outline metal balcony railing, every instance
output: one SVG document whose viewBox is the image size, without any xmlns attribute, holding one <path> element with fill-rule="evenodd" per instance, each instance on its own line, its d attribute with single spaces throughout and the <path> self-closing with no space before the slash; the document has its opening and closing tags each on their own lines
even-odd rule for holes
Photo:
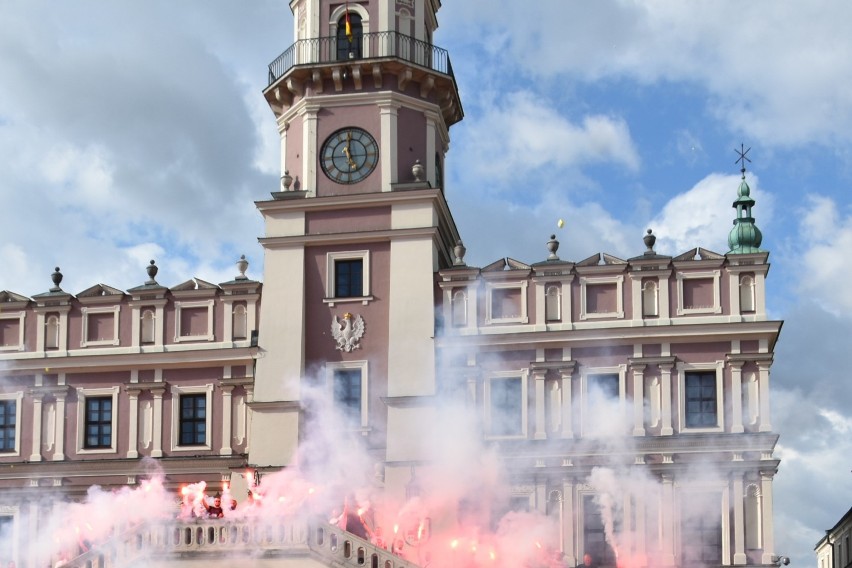
<svg viewBox="0 0 852 568">
<path fill-rule="evenodd" d="M 269 66 L 269 84 L 271 85 L 295 66 L 313 64 L 320 64 L 382 58 L 397 58 L 449 76 L 455 81 L 447 50 L 435 46 L 429 43 L 392 31 L 366 33 L 357 35 L 350 42 L 347 38 L 327 37 L 298 40 L 272 62 Z"/>
</svg>

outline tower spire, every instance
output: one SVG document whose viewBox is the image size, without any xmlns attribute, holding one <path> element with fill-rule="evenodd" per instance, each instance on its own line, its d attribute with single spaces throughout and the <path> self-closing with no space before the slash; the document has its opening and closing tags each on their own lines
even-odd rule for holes
<svg viewBox="0 0 852 568">
<path fill-rule="evenodd" d="M 728 237 L 728 242 L 730 249 L 727 254 L 743 254 L 764 252 L 760 247 L 762 240 L 762 232 L 757 228 L 750 209 L 755 205 L 755 201 L 750 197 L 750 189 L 745 179 L 746 167 L 746 162 L 752 163 L 747 154 L 752 148 L 746 149 L 741 143 L 741 148 L 734 150 L 739 156 L 735 163 L 741 163 L 741 182 L 738 189 L 738 198 L 734 201 L 732 206 L 736 209 L 737 213 Z"/>
</svg>

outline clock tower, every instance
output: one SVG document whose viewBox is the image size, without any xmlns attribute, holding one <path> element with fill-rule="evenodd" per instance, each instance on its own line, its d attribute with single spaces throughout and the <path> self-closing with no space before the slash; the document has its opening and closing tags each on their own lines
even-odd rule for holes
<svg viewBox="0 0 852 568">
<path fill-rule="evenodd" d="M 291 0 L 295 42 L 269 65 L 269 87 L 263 92 L 276 120 L 281 138 L 281 183 L 270 199 L 256 203 L 264 219 L 264 286 L 252 413 L 250 463 L 261 470 L 291 466 L 312 434 L 306 426 L 305 407 L 317 397 L 330 408 L 341 441 L 354 434 L 383 472 L 387 491 L 401 492 L 418 464 L 427 458 L 418 433 L 434 420 L 431 400 L 435 392 L 436 272 L 452 265 L 459 236 L 444 195 L 444 158 L 449 145 L 449 127 L 464 117 L 448 53 L 432 43 L 441 0 Z"/>
</svg>

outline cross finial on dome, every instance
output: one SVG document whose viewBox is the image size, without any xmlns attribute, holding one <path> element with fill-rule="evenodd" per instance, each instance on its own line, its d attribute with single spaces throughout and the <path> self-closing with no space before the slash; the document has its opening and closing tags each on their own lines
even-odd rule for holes
<svg viewBox="0 0 852 568">
<path fill-rule="evenodd" d="M 747 153 L 751 150 L 751 148 L 747 149 L 744 148 L 744 144 L 741 144 L 741 149 L 734 149 L 735 152 L 738 153 L 739 157 L 734 163 L 741 163 L 741 172 L 743 179 L 745 176 L 746 169 L 745 165 L 745 161 L 751 163 L 751 160 L 747 157 Z"/>
</svg>

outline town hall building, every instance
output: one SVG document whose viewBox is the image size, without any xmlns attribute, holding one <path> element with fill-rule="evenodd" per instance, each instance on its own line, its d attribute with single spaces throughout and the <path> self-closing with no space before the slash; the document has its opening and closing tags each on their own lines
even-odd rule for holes
<svg viewBox="0 0 852 568">
<path fill-rule="evenodd" d="M 769 319 L 765 306 L 769 253 L 762 246 L 744 169 L 740 187 L 731 187 L 733 225 L 726 253 L 697 248 L 668 257 L 655 251 L 655 234 L 636 235 L 636 255 L 625 259 L 593 250 L 580 259 L 562 258 L 556 236 L 543 235 L 540 259 L 498 259 L 484 267 L 471 266 L 447 200 L 444 171 L 451 127 L 465 116 L 448 52 L 432 44 L 441 0 L 291 0 L 295 43 L 269 65 L 269 84 L 263 93 L 280 133 L 281 183 L 256 197 L 265 228 L 253 257 L 263 253 L 263 276 L 253 274 L 246 256 L 237 260 L 234 279 L 216 284 L 187 274 L 177 286 L 161 286 L 155 261 L 140 269 L 139 285 L 124 291 L 100 282 L 78 292 L 62 289 L 63 269 L 56 268 L 45 292 L 0 292 L 0 560 L 13 560 L 19 568 L 171 565 L 322 566 L 578 566 L 588 554 L 599 567 L 766 566 L 776 564 L 772 502 L 776 441 L 770 414 L 770 369 L 782 322 Z M 50 524 L 65 504 L 88 503 L 93 485 L 123 500 L 148 490 L 156 477 L 159 490 L 174 496 L 174 517 L 99 530 L 93 522 L 57 528 Z M 475 440 L 458 460 L 482 450 L 477 472 L 500 471 L 455 496 L 441 469 L 471 431 Z M 233 496 L 235 509 L 214 520 L 178 514 L 197 485 Z M 368 527 L 367 538 L 333 518 L 333 511 L 306 504 L 314 493 L 339 493 L 344 515 Z M 330 488 L 314 475 L 353 447 L 358 454 Z M 467 430 L 455 427 L 450 409 L 460 408 Z M 77 530 L 72 545 L 61 538 L 38 538 Z M 296 486 L 304 488 L 298 508 L 290 508 Z M 520 527 L 535 526 L 535 537 L 525 542 Z"/>
</svg>

